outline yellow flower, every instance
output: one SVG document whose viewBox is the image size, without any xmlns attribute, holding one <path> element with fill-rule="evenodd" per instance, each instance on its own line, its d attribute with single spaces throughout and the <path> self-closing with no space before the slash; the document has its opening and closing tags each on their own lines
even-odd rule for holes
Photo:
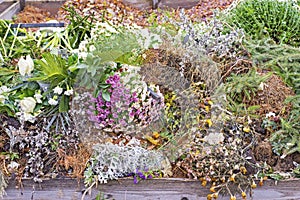
<svg viewBox="0 0 300 200">
<path fill-rule="evenodd" d="M 209 106 L 205 106 L 205 111 L 208 112 L 210 111 L 210 107 Z"/>
<path fill-rule="evenodd" d="M 250 128 L 248 127 L 244 127 L 243 130 L 244 132 L 249 133 L 250 132 Z"/>
<path fill-rule="evenodd" d="M 152 136 L 147 136 L 146 134 L 145 138 L 151 143 L 156 146 L 159 144 L 159 140 L 156 140 L 151 137 Z"/>
<path fill-rule="evenodd" d="M 215 193 L 216 191 L 214 186 L 213 185 L 210 189 L 210 191 Z"/>
<path fill-rule="evenodd" d="M 159 133 L 155 131 L 155 133 L 154 131 L 152 135 L 154 139 L 156 139 L 160 137 L 160 134 Z"/>
<path fill-rule="evenodd" d="M 212 122 L 211 119 L 208 119 L 205 121 L 208 126 L 211 127 L 212 126 Z"/>
</svg>

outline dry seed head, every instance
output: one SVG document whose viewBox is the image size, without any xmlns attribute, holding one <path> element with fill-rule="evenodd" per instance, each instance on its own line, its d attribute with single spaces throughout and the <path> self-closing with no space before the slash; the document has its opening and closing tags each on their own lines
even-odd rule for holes
<svg viewBox="0 0 300 200">
<path fill-rule="evenodd" d="M 217 193 L 213 193 L 212 195 L 214 199 L 217 199 L 218 197 L 218 193 L 216 192 Z"/>
<path fill-rule="evenodd" d="M 231 195 L 230 200 L 236 200 L 236 197 L 233 195 Z"/>
<path fill-rule="evenodd" d="M 245 175 L 247 173 L 247 169 L 243 166 L 241 168 L 240 166 L 240 171 Z"/>
<path fill-rule="evenodd" d="M 207 196 L 207 200 L 212 200 L 213 196 L 212 194 L 208 194 Z"/>
<path fill-rule="evenodd" d="M 246 195 L 247 196 L 245 192 L 243 191 L 241 194 L 242 198 L 245 199 L 246 199 Z"/>
<path fill-rule="evenodd" d="M 251 188 L 254 189 L 257 187 L 257 184 L 253 181 L 251 185 Z"/>
</svg>

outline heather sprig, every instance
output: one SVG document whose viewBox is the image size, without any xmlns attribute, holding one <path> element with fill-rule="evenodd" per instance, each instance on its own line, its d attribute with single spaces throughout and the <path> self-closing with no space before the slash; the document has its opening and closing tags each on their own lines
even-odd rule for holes
<svg viewBox="0 0 300 200">
<path fill-rule="evenodd" d="M 90 115 L 90 119 L 95 122 L 102 127 L 110 128 L 115 129 L 127 126 L 132 121 L 135 116 L 139 114 L 139 109 L 134 108 L 134 104 L 139 101 L 136 93 L 131 93 L 129 89 L 124 86 L 121 82 L 120 75 L 116 74 L 109 77 L 105 82 L 107 88 L 100 90 L 98 97 L 91 97 L 91 102 L 92 100 L 93 105 L 89 106 L 88 114 Z"/>
<path fill-rule="evenodd" d="M 152 171 L 147 169 L 143 170 L 141 170 L 137 168 L 135 172 L 131 172 L 128 176 L 133 176 L 134 185 L 135 184 L 137 184 L 140 180 L 144 180 L 151 179 L 155 177 L 162 177 L 161 172 Z"/>
</svg>

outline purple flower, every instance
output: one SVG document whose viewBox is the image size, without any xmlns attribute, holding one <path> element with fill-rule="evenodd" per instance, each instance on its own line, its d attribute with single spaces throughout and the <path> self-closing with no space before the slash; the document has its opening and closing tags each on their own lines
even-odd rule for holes
<svg viewBox="0 0 300 200">
<path fill-rule="evenodd" d="M 118 118 L 118 114 L 116 113 L 114 113 L 112 114 L 113 118 Z"/>
<path fill-rule="evenodd" d="M 107 115 L 108 115 L 112 112 L 111 111 L 107 109 L 103 112 Z"/>
<path fill-rule="evenodd" d="M 137 176 L 132 177 L 134 178 L 134 184 L 137 184 L 138 183 Z"/>
</svg>

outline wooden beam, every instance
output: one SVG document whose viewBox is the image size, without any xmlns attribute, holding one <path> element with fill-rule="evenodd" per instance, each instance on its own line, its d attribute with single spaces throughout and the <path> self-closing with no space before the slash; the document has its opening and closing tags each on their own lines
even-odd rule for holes
<svg viewBox="0 0 300 200">
<path fill-rule="evenodd" d="M 0 19 L 12 19 L 13 16 L 20 11 L 20 2 L 18 1 L 14 3 L 10 6 L 4 11 L 1 13 L 0 14 Z"/>
<path fill-rule="evenodd" d="M 155 199 L 166 200 L 172 199 L 179 200 L 185 199 L 192 200 L 206 200 L 206 196 L 210 193 L 208 187 L 204 188 L 199 181 L 186 179 L 154 179 L 142 181 L 137 184 L 134 184 L 132 179 L 125 178 L 118 181 L 110 181 L 106 184 L 99 185 L 98 188 L 93 188 L 90 195 L 88 195 L 83 199 L 88 200 L 95 199 L 97 195 L 102 195 L 103 199 L 112 199 L 119 200 L 123 199 L 134 200 L 146 199 L 157 200 Z M 8 187 L 6 190 L 7 194 L 2 200 L 26 200 L 30 199 L 34 200 L 41 199 L 57 199 L 62 200 L 81 199 L 85 188 L 82 181 L 78 182 L 74 179 L 54 179 L 50 180 L 45 180 L 41 183 L 35 183 L 31 180 L 23 180 L 23 189 L 16 189 L 16 184 L 11 180 Z M 254 190 L 253 200 L 271 200 L 294 199 L 300 199 L 300 180 L 292 180 L 288 181 L 279 181 L 277 186 L 274 181 L 265 181 L 263 186 Z M 228 196 L 217 198 L 220 200 L 229 200 Z"/>
</svg>

